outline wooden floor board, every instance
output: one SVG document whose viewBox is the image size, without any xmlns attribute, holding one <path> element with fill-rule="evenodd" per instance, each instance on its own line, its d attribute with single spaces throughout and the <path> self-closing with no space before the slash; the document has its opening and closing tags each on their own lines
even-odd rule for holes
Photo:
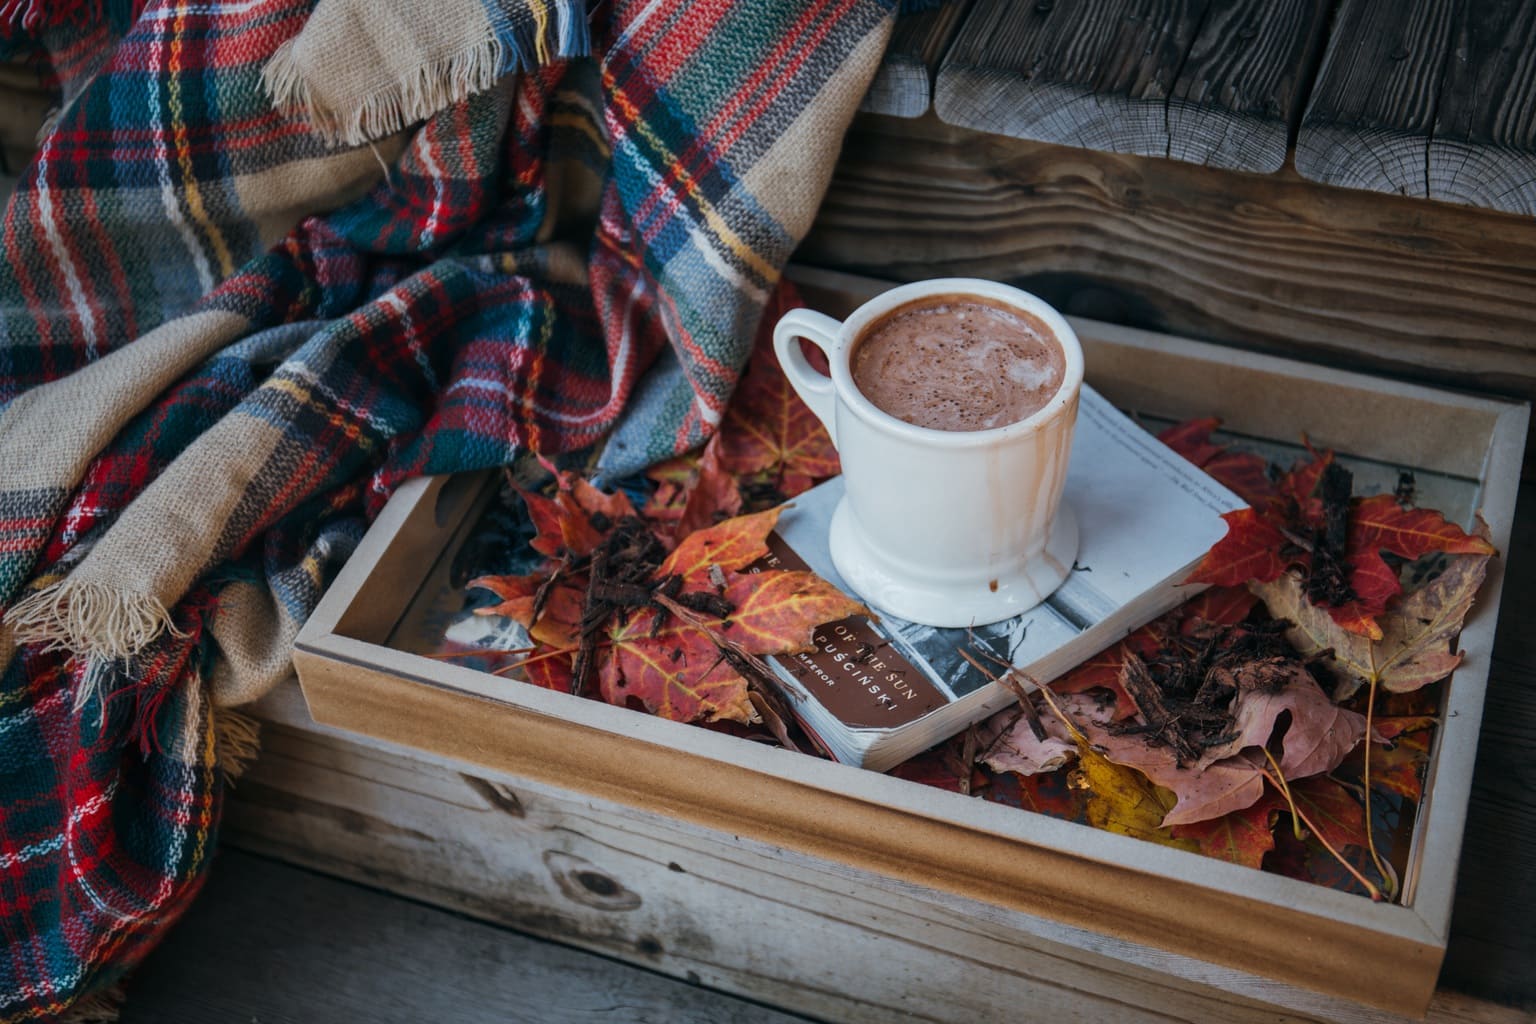
<svg viewBox="0 0 1536 1024">
<path fill-rule="evenodd" d="M 187 916 L 130 980 L 121 1024 L 423 1024 L 618 1024 L 625 1021 L 665 1024 L 795 1024 L 800 1018 L 599 956 L 540 941 L 446 911 L 246 853 L 225 849 L 216 861 L 207 888 Z"/>
</svg>

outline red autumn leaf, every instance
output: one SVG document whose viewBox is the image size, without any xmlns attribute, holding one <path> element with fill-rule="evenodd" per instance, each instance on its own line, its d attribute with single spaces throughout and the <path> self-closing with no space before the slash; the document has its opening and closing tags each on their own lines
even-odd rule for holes
<svg viewBox="0 0 1536 1024">
<path fill-rule="evenodd" d="M 1211 584 L 1221 586 L 1239 586 L 1249 581 L 1268 582 L 1276 579 L 1283 574 L 1289 562 L 1280 553 L 1287 543 L 1287 538 L 1251 508 L 1244 508 L 1222 514 L 1228 525 L 1228 532 L 1204 557 L 1186 582 Z"/>
<path fill-rule="evenodd" d="M 1211 587 L 1184 604 L 1179 610 L 1182 620 L 1181 629 L 1186 635 L 1201 622 L 1224 626 L 1231 626 L 1243 621 L 1258 602 L 1258 598 L 1243 586 L 1229 587 Z M 1144 658 L 1148 652 L 1137 652 Z"/>
<path fill-rule="evenodd" d="M 712 564 L 727 572 L 744 569 L 767 553 L 766 539 L 783 511 L 781 507 L 763 512 L 735 518 L 687 535 L 671 553 L 656 572 L 657 580 L 673 574 L 681 576 L 686 580 L 705 579 Z"/>
<path fill-rule="evenodd" d="M 1210 441 L 1210 434 L 1220 427 L 1221 420 L 1214 417 L 1188 420 L 1165 429 L 1157 435 L 1160 440 L 1176 453 L 1195 465 L 1203 467 L 1206 462 L 1220 454 L 1224 449 Z"/>
<path fill-rule="evenodd" d="M 869 615 L 869 609 L 814 573 L 793 571 L 742 573 L 730 579 L 723 596 L 736 607 L 721 625 L 721 634 L 751 653 L 761 655 L 791 653 L 812 649 L 815 626 L 857 615 Z"/>
<path fill-rule="evenodd" d="M 1437 724 L 1438 720 L 1434 714 L 1376 717 L 1372 724 L 1373 737 L 1376 743 L 1389 744 L 1401 735 L 1431 728 Z"/>
<path fill-rule="evenodd" d="M 1334 462 L 1335 454 L 1331 449 L 1318 453 L 1311 448 L 1309 443 L 1308 448 L 1314 454 L 1310 462 L 1298 462 L 1280 482 L 1279 489 L 1282 494 L 1292 498 L 1301 506 L 1305 508 L 1312 499 L 1319 483 L 1328 466 Z"/>
<path fill-rule="evenodd" d="M 1386 611 L 1388 604 L 1403 591 L 1398 574 L 1375 550 L 1352 551 L 1346 556 L 1345 566 L 1355 598 L 1342 605 L 1327 607 L 1328 612 L 1335 622 L 1349 632 L 1379 641 L 1383 635 L 1377 617 Z"/>
<path fill-rule="evenodd" d="M 1135 716 L 1138 707 L 1121 686 L 1120 678 L 1126 652 L 1133 652 L 1143 658 L 1149 657 L 1161 648 L 1165 641 L 1166 619 L 1158 619 L 1134 631 L 1119 643 L 1103 650 L 1050 684 L 1053 693 L 1070 694 L 1081 694 L 1093 689 L 1107 689 L 1114 695 L 1115 702 L 1111 720 L 1119 721 Z"/>
<path fill-rule="evenodd" d="M 582 509 L 570 492 L 559 492 L 552 498 L 518 489 L 537 532 L 530 545 L 535 550 L 554 559 L 568 553 L 576 558 L 591 554 L 601 543 L 605 532 L 592 525 L 590 512 Z"/>
<path fill-rule="evenodd" d="M 584 595 L 580 589 L 562 584 L 551 586 L 537 622 L 531 621 L 539 588 L 546 582 L 546 578 L 533 575 L 520 577 L 481 577 L 469 582 L 468 587 L 486 589 L 504 599 L 500 604 L 476 609 L 477 615 L 501 615 L 519 622 L 529 629 L 530 638 L 536 642 L 556 647 L 566 647 L 575 645 Z"/>
<path fill-rule="evenodd" d="M 958 744 L 950 740 L 913 757 L 889 770 L 886 774 L 923 785 L 957 793 L 973 792 L 987 781 L 985 775 L 970 765 L 964 763 Z"/>
<path fill-rule="evenodd" d="M 1081 792 L 1070 787 L 1066 773 L 1057 772 L 1029 776 L 1007 773 L 988 775 L 987 784 L 978 791 L 985 800 L 1068 821 L 1082 821 L 1084 809 Z"/>
<path fill-rule="evenodd" d="M 1204 471 L 1255 508 L 1266 508 L 1278 493 L 1275 482 L 1269 476 L 1267 460 L 1258 454 L 1228 450 L 1209 460 L 1201 466 Z"/>
<path fill-rule="evenodd" d="M 720 437 L 718 433 L 705 447 L 698 463 L 696 477 L 691 481 L 675 530 L 675 536 L 684 537 L 724 519 L 735 517 L 742 510 L 742 499 L 736 478 L 722 468 L 720 461 Z"/>
<path fill-rule="evenodd" d="M 1318 836 L 1341 852 L 1348 846 L 1364 846 L 1367 842 L 1363 806 L 1348 787 L 1328 776 L 1314 776 L 1290 784 L 1290 792 L 1300 811 L 1316 830 Z"/>
<path fill-rule="evenodd" d="M 1279 767 L 1284 778 L 1292 780 L 1331 771 L 1359 744 L 1365 732 L 1365 717 L 1334 704 L 1318 685 L 1300 662 L 1291 662 L 1277 679 L 1267 677 L 1261 685 L 1240 685 L 1232 707 L 1232 735 L 1229 741 L 1211 746 L 1203 752 L 1200 763 L 1202 768 L 1251 747 L 1265 748 L 1278 738 L 1281 749 Z"/>
<path fill-rule="evenodd" d="M 1393 495 L 1384 494 L 1358 500 L 1350 511 L 1347 549 L 1349 553 L 1385 550 L 1405 559 L 1415 560 L 1430 552 L 1493 555 L 1498 552 L 1485 538 L 1468 534 L 1433 510 L 1402 507 Z"/>
<path fill-rule="evenodd" d="M 528 682 L 539 687 L 558 692 L 569 693 L 572 687 L 573 677 L 573 662 L 570 654 L 552 653 L 543 656 L 529 659 L 523 667 L 523 672 Z"/>
<path fill-rule="evenodd" d="M 1255 507 L 1264 507 L 1278 493 L 1274 481 L 1269 477 L 1267 460 L 1257 454 L 1235 451 L 1210 441 L 1210 434 L 1220 426 L 1221 420 L 1212 417 L 1187 421 L 1165 429 L 1157 437 L 1177 453 L 1201 469 Z"/>
<path fill-rule="evenodd" d="M 790 497 L 841 471 L 836 450 L 820 420 L 798 396 L 779 364 L 772 345 L 772 327 L 781 314 L 799 303 L 790 296 L 782 296 L 777 309 L 766 314 L 746 371 L 728 408 L 720 433 L 720 462 L 723 469 L 738 476 L 767 472 L 779 492 Z"/>
<path fill-rule="evenodd" d="M 635 699 L 650 713 L 680 722 L 725 720 L 747 723 L 753 715 L 746 681 L 726 662 L 707 632 L 697 629 L 678 629 L 660 637 L 635 636 L 614 642 L 599 665 L 600 692 L 608 702 L 622 706 Z"/>
<path fill-rule="evenodd" d="M 1287 807 L 1284 797 L 1270 787 L 1261 799 L 1248 807 L 1211 820 L 1173 826 L 1171 830 L 1175 837 L 1194 841 L 1198 852 L 1206 856 L 1253 868 L 1261 867 L 1265 855 L 1275 848 L 1274 823 L 1280 812 Z"/>
</svg>

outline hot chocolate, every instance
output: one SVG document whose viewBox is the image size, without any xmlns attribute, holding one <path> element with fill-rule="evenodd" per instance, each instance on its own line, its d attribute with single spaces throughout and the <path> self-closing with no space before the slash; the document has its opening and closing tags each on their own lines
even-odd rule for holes
<svg viewBox="0 0 1536 1024">
<path fill-rule="evenodd" d="M 1027 313 L 962 296 L 936 296 L 898 309 L 866 329 L 851 354 L 850 369 L 856 388 L 880 410 L 914 425 L 946 431 L 981 431 L 1019 422 L 1044 407 L 1061 387 L 1065 371 L 1065 354 L 1046 325 Z"/>
</svg>

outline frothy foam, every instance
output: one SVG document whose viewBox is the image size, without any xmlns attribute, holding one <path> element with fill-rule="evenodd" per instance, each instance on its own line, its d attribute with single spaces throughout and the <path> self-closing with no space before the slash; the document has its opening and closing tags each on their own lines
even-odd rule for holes
<svg viewBox="0 0 1536 1024">
<path fill-rule="evenodd" d="M 957 297 L 906 306 L 882 319 L 863 335 L 852 354 L 851 371 L 855 385 L 878 408 L 906 422 L 934 429 L 964 432 L 991 429 L 1024 419 L 1045 406 L 1061 387 L 1065 371 L 1065 355 L 1049 329 L 1033 316 L 981 302 Z"/>
</svg>

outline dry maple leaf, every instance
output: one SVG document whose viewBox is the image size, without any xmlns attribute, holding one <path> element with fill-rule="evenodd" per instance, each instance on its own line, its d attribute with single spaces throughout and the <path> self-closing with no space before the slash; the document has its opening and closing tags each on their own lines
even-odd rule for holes
<svg viewBox="0 0 1536 1024">
<path fill-rule="evenodd" d="M 1210 441 L 1210 434 L 1222 424 L 1218 418 L 1205 418 L 1185 422 L 1166 429 L 1157 436 L 1169 447 L 1255 507 L 1264 507 L 1277 497 L 1278 491 L 1265 459 L 1257 454 L 1233 450 Z"/>
<path fill-rule="evenodd" d="M 1334 700 L 1348 699 L 1360 686 L 1376 684 L 1391 692 L 1411 691 L 1447 677 L 1461 661 L 1462 654 L 1451 649 L 1487 570 L 1488 554 L 1452 556 L 1439 576 L 1424 584 L 1379 618 L 1383 638 L 1378 641 L 1344 630 L 1327 612 L 1307 600 L 1299 578 L 1288 573 L 1273 581 L 1251 585 L 1273 616 L 1293 623 L 1286 637 L 1305 659 L 1316 659 L 1332 672 L 1337 682 Z"/>
<path fill-rule="evenodd" d="M 780 366 L 772 344 L 772 326 L 782 314 L 800 303 L 791 299 L 780 302 L 778 312 L 764 317 L 765 328 L 759 332 L 746 372 L 730 402 L 720 432 L 720 466 L 726 471 L 741 477 L 765 472 L 780 495 L 788 497 L 802 492 L 818 481 L 840 473 L 837 452 L 820 420 L 799 397 Z"/>
<path fill-rule="evenodd" d="M 1082 768 L 1085 749 L 1097 761 L 1106 761 L 1117 771 L 1108 773 L 1101 765 L 1086 774 L 1079 788 L 1100 793 L 1098 811 L 1090 813 L 1090 819 L 1116 817 L 1133 823 L 1159 841 L 1172 837 L 1161 835 L 1165 827 L 1205 820 L 1249 807 L 1263 796 L 1265 782 L 1259 762 L 1239 755 L 1202 769 L 1180 766 L 1171 747 L 1149 745 L 1144 735 L 1111 732 L 1105 707 L 1091 698 L 1079 695 L 1054 698 L 1056 704 L 1075 724 L 1064 722 L 1061 716 L 1041 716 L 1046 738 L 1038 739 L 1023 718 L 998 739 L 986 756 L 986 765 L 997 771 L 1028 775 L 1053 770 L 1075 754 Z M 1093 783 L 1099 775 L 1107 789 L 1094 791 Z M 1155 805 L 1158 815 L 1148 824 L 1147 817 Z M 1116 772 L 1122 776 L 1130 768 L 1133 777 L 1116 779 Z M 1096 801 L 1090 796 L 1088 806 L 1091 812 Z"/>
<path fill-rule="evenodd" d="M 1367 843 L 1363 806 L 1347 786 L 1328 776 L 1317 776 L 1290 783 L 1290 792 L 1298 808 L 1315 829 L 1319 837 L 1338 851 L 1351 846 L 1364 847 Z"/>
<path fill-rule="evenodd" d="M 1198 766 L 1204 768 L 1250 747 L 1265 748 L 1277 740 L 1282 750 L 1279 760 L 1281 775 L 1287 779 L 1297 779 L 1334 770 L 1365 735 L 1365 717 L 1332 703 L 1300 662 L 1292 662 L 1284 667 L 1282 688 L 1240 686 L 1232 707 L 1233 733 L 1231 740 L 1205 749 Z"/>
<path fill-rule="evenodd" d="M 778 518 L 779 509 L 734 519 L 689 534 L 669 553 L 621 496 L 605 495 L 580 480 L 562 477 L 557 497 L 527 496 L 531 515 L 542 516 L 541 534 L 560 542 L 545 544 L 547 552 L 561 557 L 544 572 L 522 577 L 482 577 L 471 582 L 502 599 L 480 613 L 508 615 L 526 626 L 537 647 L 522 664 L 535 686 L 580 688 L 586 661 L 596 672 L 601 697 L 620 706 L 637 705 L 654 714 L 681 721 L 746 723 L 759 716 L 744 672 L 753 657 L 800 651 L 810 644 L 816 625 L 868 611 L 828 582 L 806 572 L 744 572 L 767 553 L 767 538 Z"/>
<path fill-rule="evenodd" d="M 601 695 L 610 703 L 623 706 L 633 699 L 654 715 L 680 722 L 721 720 L 747 723 L 754 718 L 747 681 L 729 664 L 711 637 L 702 629 L 677 628 L 664 637 L 653 638 L 643 635 L 615 635 L 607 656 L 599 662 L 599 682 Z"/>
<path fill-rule="evenodd" d="M 1228 525 L 1228 533 L 1212 547 L 1185 582 L 1204 583 L 1227 587 L 1240 586 L 1252 580 L 1269 581 L 1282 575 L 1292 560 L 1281 554 L 1288 546 L 1288 538 L 1252 507 L 1224 513 L 1222 517 Z"/>
<path fill-rule="evenodd" d="M 1270 787 L 1258 801 L 1246 808 L 1209 820 L 1173 826 L 1170 831 L 1176 838 L 1193 842 L 1198 852 L 1206 856 L 1257 869 L 1261 867 L 1264 857 L 1275 848 L 1274 823 L 1279 816 L 1288 806 L 1283 796 Z"/>
</svg>

